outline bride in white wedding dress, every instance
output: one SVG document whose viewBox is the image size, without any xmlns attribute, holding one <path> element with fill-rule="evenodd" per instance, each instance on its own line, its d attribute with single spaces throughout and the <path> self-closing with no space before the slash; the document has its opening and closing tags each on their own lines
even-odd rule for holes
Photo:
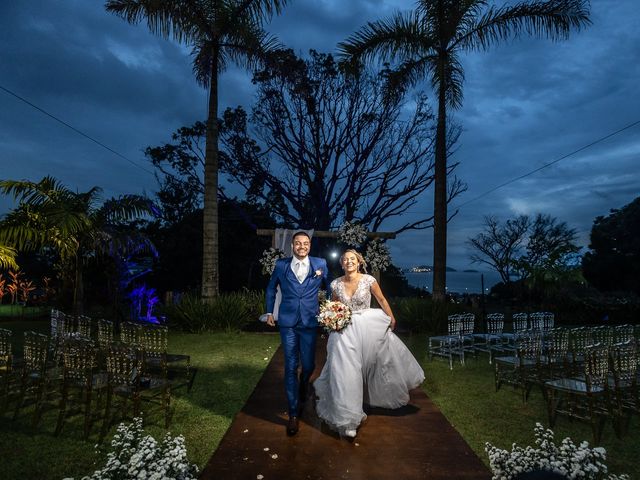
<svg viewBox="0 0 640 480">
<path fill-rule="evenodd" d="M 337 300 L 349 306 L 352 311 L 352 322 L 343 331 L 330 333 L 327 345 L 327 359 L 320 376 L 313 382 L 317 398 L 316 409 L 318 416 L 334 430 L 348 437 L 355 437 L 359 426 L 366 417 L 362 404 L 393 409 L 406 405 L 409 401 L 409 391 L 423 383 L 424 372 L 407 347 L 393 332 L 396 322 L 390 307 L 374 277 L 364 273 L 366 265 L 362 256 L 356 250 L 348 250 L 341 256 L 341 264 L 345 274 L 331 282 L 332 300 Z M 370 309 L 372 293 L 383 309 Z"/>
</svg>

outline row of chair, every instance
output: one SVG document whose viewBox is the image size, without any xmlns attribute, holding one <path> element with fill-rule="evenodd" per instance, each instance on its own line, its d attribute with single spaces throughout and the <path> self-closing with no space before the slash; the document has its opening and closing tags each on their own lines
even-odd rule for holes
<svg viewBox="0 0 640 480">
<path fill-rule="evenodd" d="M 139 347 L 144 350 L 147 363 L 152 363 L 175 382 L 181 378 L 185 381 L 178 386 L 186 386 L 188 392 L 192 388 L 197 369 L 192 366 L 190 355 L 170 353 L 168 349 L 168 327 L 162 325 L 131 322 L 124 322 L 120 324 L 119 335 L 116 335 L 114 322 L 102 319 L 95 322 L 97 332 L 96 339 L 100 348 L 104 351 L 118 338 L 122 344 Z M 51 332 L 53 355 L 60 351 L 60 345 L 65 339 L 71 337 L 92 339 L 93 323 L 90 317 L 69 315 L 57 310 L 51 310 Z"/>
<path fill-rule="evenodd" d="M 512 332 L 504 332 L 505 316 L 501 313 L 493 313 L 486 316 L 486 329 L 476 325 L 476 318 L 473 313 L 455 314 L 448 317 L 446 335 L 431 336 L 428 340 L 428 348 L 430 360 L 435 356 L 442 356 L 448 358 L 450 368 L 453 368 L 453 356 L 459 357 L 460 363 L 465 364 L 465 354 L 483 352 L 489 353 L 489 362 L 491 363 L 494 352 L 500 352 L 506 349 L 513 349 L 515 338 L 519 333 L 530 329 L 547 332 L 554 327 L 554 314 L 549 312 L 536 312 L 531 314 L 523 313 L 517 313 L 512 316 Z"/>
<path fill-rule="evenodd" d="M 631 415 L 640 413 L 640 404 L 638 400 L 638 349 L 633 327 L 627 325 L 618 327 L 582 327 L 571 329 L 553 329 L 545 339 L 536 331 L 524 332 L 517 340 L 515 351 L 510 355 L 495 357 L 495 385 L 497 392 L 504 383 L 510 384 L 522 391 L 522 399 L 526 402 L 532 387 L 539 386 L 547 403 L 549 422 L 553 428 L 558 414 L 590 421 L 595 442 L 599 442 L 605 418 L 612 418 L 615 433 L 620 437 L 625 431 Z M 603 337 L 610 342 L 602 342 Z"/>
<path fill-rule="evenodd" d="M 536 312 L 531 314 L 523 313 L 515 313 L 512 318 L 512 325 L 510 331 L 505 331 L 505 316 L 501 313 L 491 313 L 486 316 L 484 324 L 479 324 L 473 313 L 456 314 L 448 316 L 447 329 L 447 334 L 428 337 L 428 353 L 430 360 L 435 356 L 448 358 L 450 368 L 453 368 L 453 361 L 455 357 L 459 358 L 461 364 L 465 364 L 465 357 L 472 353 L 475 357 L 480 353 L 488 353 L 489 364 L 493 363 L 494 356 L 514 352 L 518 337 L 528 332 L 539 332 L 544 339 L 554 327 L 555 322 L 553 313 L 547 312 Z M 635 331 L 633 325 L 621 325 L 617 326 L 602 326 L 592 327 L 588 330 L 575 330 L 570 338 L 572 342 L 584 344 L 600 343 L 610 345 L 626 341 L 635 336 L 640 336 L 640 330 Z"/>
<path fill-rule="evenodd" d="M 12 351 L 12 331 L 0 328 L 0 399 L 4 413 L 8 410 L 9 404 L 13 402 L 13 419 L 17 418 L 29 406 L 33 406 L 31 413 L 34 427 L 38 425 L 43 413 L 51 408 L 58 408 L 58 418 L 55 431 L 56 435 L 60 433 L 67 418 L 80 412 L 84 418 L 84 438 L 89 435 L 94 420 L 102 417 L 103 423 L 100 435 L 101 440 L 112 422 L 116 407 L 120 404 L 122 416 L 126 416 L 130 402 L 134 415 L 143 411 L 148 415 L 158 409 L 162 411 L 167 428 L 170 421 L 171 392 L 180 387 L 191 389 L 196 371 L 191 365 L 189 355 L 171 354 L 167 352 L 168 329 L 164 326 L 150 326 L 134 324 L 122 324 L 119 340 L 115 339 L 113 323 L 103 320 L 97 322 L 97 339 L 91 337 L 91 319 L 89 329 L 80 330 L 84 319 L 55 312 L 52 316 L 50 336 L 32 332 L 24 332 L 23 357 L 15 358 Z"/>
</svg>

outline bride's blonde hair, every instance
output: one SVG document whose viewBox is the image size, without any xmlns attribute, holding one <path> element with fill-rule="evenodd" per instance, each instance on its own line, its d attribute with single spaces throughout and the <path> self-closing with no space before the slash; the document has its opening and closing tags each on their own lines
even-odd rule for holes
<svg viewBox="0 0 640 480">
<path fill-rule="evenodd" d="M 358 270 L 362 270 L 363 273 L 367 273 L 367 264 L 363 256 L 359 252 L 354 249 L 346 249 L 348 250 L 344 251 L 340 258 L 341 264 L 346 254 L 350 253 L 354 254 L 358 262 Z"/>
</svg>

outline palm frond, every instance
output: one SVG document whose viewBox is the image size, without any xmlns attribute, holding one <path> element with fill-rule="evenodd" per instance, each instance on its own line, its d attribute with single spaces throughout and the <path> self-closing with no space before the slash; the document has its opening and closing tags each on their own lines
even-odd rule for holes
<svg viewBox="0 0 640 480">
<path fill-rule="evenodd" d="M 455 51 L 449 53 L 448 60 L 445 64 L 444 73 L 444 78 L 438 79 L 438 82 L 433 82 L 433 76 L 432 78 L 432 85 L 435 91 L 439 82 L 445 82 L 445 94 L 447 104 L 456 109 L 461 108 L 463 100 L 464 71 L 458 55 Z"/>
<path fill-rule="evenodd" d="M 460 3 L 460 16 L 456 20 L 456 31 L 458 36 L 462 32 L 467 32 L 474 28 L 477 21 L 483 14 L 483 12 L 487 5 L 486 0 L 466 0 Z"/>
<path fill-rule="evenodd" d="M 79 209 L 84 209 L 90 211 L 98 200 L 100 200 L 100 196 L 102 192 L 102 187 L 95 186 L 86 192 L 80 192 L 73 195 L 77 201 Z"/>
<path fill-rule="evenodd" d="M 150 254 L 157 258 L 158 252 L 152 241 L 144 234 L 137 231 L 121 231 L 113 229 L 103 231 L 99 236 L 95 237 L 93 247 L 98 255 L 110 257 L 114 258 L 133 255 L 146 254 Z"/>
<path fill-rule="evenodd" d="M 22 225 L 2 222 L 4 223 L 0 227 L 0 244 L 9 244 L 15 246 L 16 249 L 20 251 L 33 251 L 38 249 L 43 243 L 46 233 L 44 230 L 27 225 Z"/>
<path fill-rule="evenodd" d="M 19 268 L 16 259 L 17 253 L 16 249 L 10 246 L 6 245 L 0 244 L 0 269 L 11 269 L 16 270 Z"/>
<path fill-rule="evenodd" d="M 432 63 L 434 57 L 425 57 L 419 59 L 406 61 L 396 69 L 389 72 L 386 76 L 385 90 L 389 98 L 394 99 L 398 99 L 404 95 L 408 88 L 414 86 L 426 77 L 431 78 L 434 70 Z"/>
<path fill-rule="evenodd" d="M 230 10 L 235 18 L 239 18 L 243 17 L 248 18 L 253 18 L 261 24 L 266 20 L 269 20 L 274 15 L 280 14 L 287 3 L 287 0 L 236 0 Z"/>
<path fill-rule="evenodd" d="M 425 56 L 438 45 L 429 31 L 423 28 L 422 20 L 418 12 L 411 12 L 404 14 L 398 13 L 388 20 L 382 20 L 374 22 L 370 22 L 359 31 L 351 36 L 344 42 L 339 43 L 338 50 L 341 57 L 351 61 L 356 60 L 366 62 L 373 60 L 379 57 L 385 61 L 398 61 L 403 62 Z"/>
<path fill-rule="evenodd" d="M 67 262 L 77 257 L 80 246 L 80 242 L 76 236 L 67 236 L 67 237 L 57 234 L 59 232 L 52 232 L 48 239 L 47 246 L 51 246 L 59 255 L 63 262 Z"/>
<path fill-rule="evenodd" d="M 108 0 L 105 4 L 106 10 L 122 18 L 129 23 L 136 24 L 146 19 L 147 26 L 151 32 L 164 38 L 172 38 L 181 43 L 194 43 L 203 32 L 203 26 L 208 23 L 207 15 L 211 14 L 213 9 L 207 9 L 204 2 L 197 0 Z"/>
<path fill-rule="evenodd" d="M 8 214 L 0 225 L 0 243 L 8 243 L 14 245 L 21 251 L 33 251 L 52 244 L 56 249 L 61 240 L 71 237 L 75 238 L 88 229 L 87 216 L 80 212 L 66 210 L 63 205 L 47 206 L 46 208 L 38 207 L 23 203 Z"/>
<path fill-rule="evenodd" d="M 125 222 L 148 215 L 152 215 L 152 209 L 151 202 L 148 198 L 138 195 L 129 194 L 114 198 L 105 201 L 101 208 L 97 210 L 92 219 L 93 225 L 102 225 Z"/>
<path fill-rule="evenodd" d="M 193 46 L 191 54 L 193 57 L 193 66 L 192 70 L 198 84 L 203 87 L 208 87 L 211 80 L 211 76 L 214 71 L 218 74 L 222 72 L 226 69 L 226 64 L 225 60 L 220 53 L 216 44 L 217 58 L 215 58 L 212 43 L 207 41 L 200 41 Z M 215 60 L 216 66 L 213 65 Z"/>
<path fill-rule="evenodd" d="M 222 45 L 226 57 L 243 68 L 251 70 L 255 69 L 264 64 L 268 55 L 284 48 L 277 38 L 267 33 L 255 23 L 247 23 L 228 35 Z"/>
<path fill-rule="evenodd" d="M 37 207 L 33 207 L 27 204 L 22 203 L 15 209 L 6 214 L 3 220 L 0 224 L 0 244 L 6 244 L 15 246 L 18 250 L 27 251 L 31 251 L 37 249 L 43 243 L 46 236 L 46 229 L 45 222 Z"/>
<path fill-rule="evenodd" d="M 28 203 L 32 205 L 41 205 L 52 202 L 61 197 L 69 197 L 74 194 L 54 178 L 50 176 L 46 176 L 38 182 L 34 182 L 27 180 L 0 180 L 0 192 L 6 195 L 11 195 L 20 203 Z"/>
<path fill-rule="evenodd" d="M 545 1 L 522 2 L 515 5 L 498 8 L 491 8 L 474 22 L 469 21 L 466 27 L 469 29 L 461 33 L 454 44 L 464 49 L 486 50 L 491 46 L 506 39 L 515 38 L 525 34 L 538 38 L 546 38 L 556 41 L 568 38 L 572 30 L 579 30 L 591 24 L 589 17 L 589 5 L 587 0 L 549 0 Z"/>
<path fill-rule="evenodd" d="M 77 210 L 70 205 L 60 204 L 39 212 L 43 222 L 43 228 L 45 232 L 55 231 L 58 235 L 65 236 L 75 236 L 91 228 L 90 221 L 86 212 Z"/>
</svg>

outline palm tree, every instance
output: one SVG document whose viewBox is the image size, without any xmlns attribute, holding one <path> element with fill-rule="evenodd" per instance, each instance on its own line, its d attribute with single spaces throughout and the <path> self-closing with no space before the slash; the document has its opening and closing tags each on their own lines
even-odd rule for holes
<svg viewBox="0 0 640 480">
<path fill-rule="evenodd" d="M 0 244 L 12 244 L 19 251 L 31 251 L 41 249 L 52 249 L 58 254 L 63 271 L 73 274 L 74 308 L 76 312 L 82 313 L 84 293 L 83 286 L 83 267 L 88 260 L 115 257 L 123 254 L 155 250 L 151 242 L 142 235 L 128 230 L 124 223 L 151 213 L 151 207 L 148 199 L 135 195 L 126 195 L 98 203 L 100 190 L 97 186 L 84 193 L 75 193 L 52 177 L 44 177 L 40 182 L 5 180 L 0 181 L 0 193 L 13 196 L 18 202 L 18 206 L 7 215 L 0 224 Z"/>
<path fill-rule="evenodd" d="M 282 9 L 288 0 L 107 0 L 106 5 L 107 11 L 114 13 L 130 23 L 137 23 L 146 18 L 149 29 L 154 33 L 190 45 L 192 49 L 194 73 L 199 84 L 209 88 L 205 154 L 204 185 L 202 300 L 208 302 L 218 295 L 219 284 L 218 255 L 218 77 L 232 60 L 246 68 L 254 67 L 264 52 L 276 47 L 276 41 L 262 30 L 263 22 Z"/>
<path fill-rule="evenodd" d="M 4 245 L 0 244 L 0 269 L 18 269 L 18 266 L 16 262 L 16 256 L 17 252 L 14 248 L 8 245 Z"/>
<path fill-rule="evenodd" d="M 433 295 L 435 300 L 444 300 L 446 277 L 447 203 L 447 108 L 459 109 L 462 105 L 464 73 L 460 57 L 463 52 L 488 49 L 499 42 L 525 34 L 537 37 L 546 37 L 555 41 L 568 38 L 570 31 L 590 24 L 588 0 L 567 0 L 525 1 L 512 6 L 488 7 L 487 0 L 418 0 L 415 10 L 404 15 L 399 13 L 388 20 L 369 23 L 339 46 L 341 53 L 351 61 L 369 61 L 376 57 L 399 64 L 393 77 L 394 83 L 401 91 L 427 78 L 437 95 L 438 109 L 435 153 Z"/>
</svg>

